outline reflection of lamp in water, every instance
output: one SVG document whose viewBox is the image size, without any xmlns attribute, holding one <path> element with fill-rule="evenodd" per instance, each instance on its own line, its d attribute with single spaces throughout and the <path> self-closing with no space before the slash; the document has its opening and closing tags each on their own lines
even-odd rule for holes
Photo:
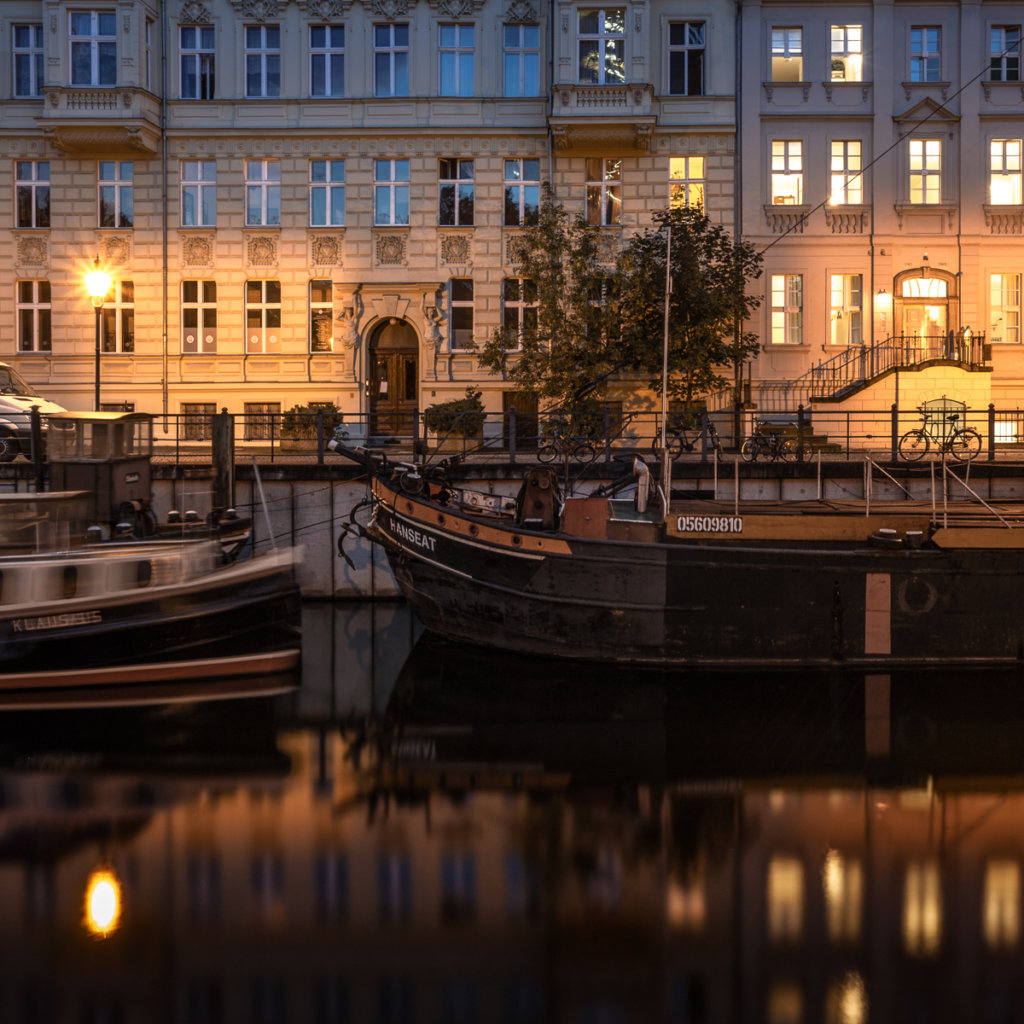
<svg viewBox="0 0 1024 1024">
<path fill-rule="evenodd" d="M 93 871 L 89 877 L 85 899 L 85 925 L 89 932 L 100 937 L 106 937 L 119 926 L 121 913 L 121 888 L 120 883 L 113 871 L 107 867 Z"/>
</svg>

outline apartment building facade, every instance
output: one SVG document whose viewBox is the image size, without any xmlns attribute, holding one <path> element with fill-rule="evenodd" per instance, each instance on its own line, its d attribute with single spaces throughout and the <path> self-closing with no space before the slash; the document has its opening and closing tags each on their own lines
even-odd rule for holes
<svg viewBox="0 0 1024 1024">
<path fill-rule="evenodd" d="M 735 75 L 733 10 L 721 0 L 684 12 L 664 0 L 644 0 L 613 7 L 530 0 L 140 0 L 110 4 L 16 0 L 0 10 L 0 31 L 11 72 L 1 76 L 0 187 L 11 197 L 0 209 L 1 353 L 48 396 L 72 408 L 92 408 L 98 376 L 102 406 L 203 418 L 214 412 L 282 412 L 296 405 L 332 403 L 375 433 L 407 432 L 412 411 L 480 387 L 488 411 L 501 411 L 511 385 L 479 368 L 472 347 L 502 323 L 520 324 L 531 315 L 530 286 L 516 277 L 514 237 L 535 217 L 542 182 L 550 182 L 559 201 L 601 227 L 611 249 L 676 196 L 703 202 L 716 222 L 734 226 Z M 113 280 L 97 317 L 84 288 L 84 276 L 98 260 Z"/>
</svg>

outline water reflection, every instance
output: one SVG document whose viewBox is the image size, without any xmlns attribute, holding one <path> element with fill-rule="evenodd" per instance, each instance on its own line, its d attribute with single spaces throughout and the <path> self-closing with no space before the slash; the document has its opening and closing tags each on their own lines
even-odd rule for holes
<svg viewBox="0 0 1024 1024">
<path fill-rule="evenodd" d="M 601 667 L 574 668 L 470 652 L 424 638 L 402 605 L 308 607 L 302 685 L 285 696 L 148 707 L 5 713 L 0 718 L 1 1021 L 18 1022 L 474 1022 L 828 1022 L 1020 1019 L 1021 865 L 1024 860 L 1024 682 L 1017 673 L 676 675 Z M 120 926 L 98 939 L 84 925 L 89 878 L 102 868 L 120 884 Z"/>
</svg>

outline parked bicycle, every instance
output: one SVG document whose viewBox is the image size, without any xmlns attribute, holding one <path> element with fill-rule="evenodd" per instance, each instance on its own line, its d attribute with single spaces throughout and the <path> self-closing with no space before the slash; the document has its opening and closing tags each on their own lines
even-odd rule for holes
<svg viewBox="0 0 1024 1024">
<path fill-rule="evenodd" d="M 980 453 L 982 445 L 981 437 L 973 428 L 960 426 L 960 413 L 955 412 L 939 417 L 922 411 L 922 427 L 910 430 L 899 439 L 898 450 L 900 457 L 907 461 L 919 461 L 934 448 L 939 454 L 948 453 L 957 461 L 968 462 Z"/>
<path fill-rule="evenodd" d="M 752 462 L 760 458 L 773 460 L 792 461 L 797 457 L 797 446 L 792 439 L 783 435 L 780 430 L 770 428 L 765 422 L 757 423 L 756 431 L 744 441 L 740 450 L 742 458 L 746 461 Z"/>
<path fill-rule="evenodd" d="M 593 444 L 585 438 L 564 435 L 562 424 L 555 422 L 551 439 L 544 444 L 538 449 L 537 456 L 538 460 L 543 463 L 549 463 L 557 459 L 563 459 L 570 458 L 574 461 L 584 464 L 592 462 L 596 456 L 596 450 Z"/>
<path fill-rule="evenodd" d="M 679 424 L 669 424 L 666 429 L 666 437 L 665 442 L 671 458 L 674 462 L 683 452 L 691 452 L 699 445 L 703 444 L 702 450 L 709 449 L 722 453 L 722 444 L 717 430 L 709 417 L 702 415 L 700 429 L 693 427 L 688 428 Z M 650 448 L 656 457 L 660 450 L 662 440 L 660 430 L 655 436 Z"/>
</svg>

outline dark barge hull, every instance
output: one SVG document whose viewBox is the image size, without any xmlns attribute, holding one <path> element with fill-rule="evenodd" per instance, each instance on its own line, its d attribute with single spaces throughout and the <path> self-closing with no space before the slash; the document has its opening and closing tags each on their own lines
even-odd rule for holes
<svg viewBox="0 0 1024 1024">
<path fill-rule="evenodd" d="M 426 629 L 450 639 L 531 654 L 589 660 L 674 665 L 737 666 L 844 664 L 860 666 L 1008 663 L 1024 659 L 1024 549 L 879 548 L 864 542 L 808 545 L 599 540 L 516 529 L 399 494 L 378 479 L 376 515 L 369 531 L 386 549 L 398 585 Z"/>
</svg>

